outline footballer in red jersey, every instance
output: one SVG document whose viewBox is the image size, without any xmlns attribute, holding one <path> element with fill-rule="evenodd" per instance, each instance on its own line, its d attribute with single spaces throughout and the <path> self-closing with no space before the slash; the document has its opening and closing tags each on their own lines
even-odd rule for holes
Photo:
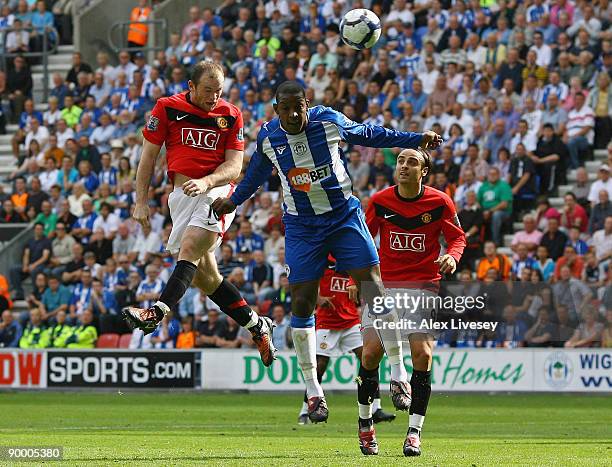
<svg viewBox="0 0 612 467">
<path fill-rule="evenodd" d="M 148 193 L 153 170 L 162 145 L 166 146 L 168 175 L 174 186 L 167 200 L 173 227 L 166 248 L 173 254 L 178 254 L 177 263 L 158 301 L 148 310 L 128 306 L 121 311 L 131 328 L 141 328 L 146 334 L 153 332 L 165 314 L 176 306 L 192 282 L 227 314 L 240 324 L 250 330 L 260 352 L 264 365 L 269 366 L 276 356 L 272 340 L 273 324 L 269 318 L 258 316 L 248 305 L 235 286 L 221 276 L 218 270 L 214 252 L 220 241 L 220 237 L 231 224 L 234 214 L 217 217 L 211 207 L 213 199 L 231 195 L 234 181 L 241 173 L 244 145 L 242 116 L 239 109 L 221 98 L 224 80 L 223 69 L 217 64 L 210 62 L 199 62 L 193 69 L 188 92 L 158 100 L 143 131 L 144 141 L 143 150 L 136 177 L 136 200 L 133 217 L 145 227 L 149 225 Z"/>
<path fill-rule="evenodd" d="M 357 289 L 356 285 L 349 285 L 350 279 L 348 274 L 336 271 L 336 260 L 330 255 L 328 259 L 328 266 L 320 282 L 318 299 L 315 313 L 317 344 L 317 376 L 320 383 L 328 366 L 330 357 L 353 352 L 361 362 L 362 345 L 360 313 L 355 300 L 349 294 L 349 288 Z M 373 423 L 395 420 L 395 415 L 382 410 L 378 387 L 373 400 Z M 378 451 L 374 436 L 371 440 L 371 430 L 365 430 L 360 438 L 360 446 L 364 454 L 374 454 Z M 302 408 L 298 418 L 298 424 L 305 424 L 309 423 L 307 393 L 305 392 Z"/>
<path fill-rule="evenodd" d="M 371 197 L 366 213 L 367 225 L 373 237 L 379 234 L 380 242 L 381 276 L 386 287 L 389 283 L 406 282 L 412 283 L 402 293 L 426 296 L 435 295 L 431 288 L 441 279 L 441 274 L 454 272 L 466 245 L 465 235 L 460 225 L 454 204 L 447 194 L 422 184 L 422 179 L 428 175 L 431 168 L 430 154 L 422 150 L 406 149 L 398 155 L 395 174 L 398 184 L 375 194 Z M 412 400 L 409 411 L 409 427 L 403 448 L 404 456 L 420 456 L 420 436 L 431 391 L 431 365 L 434 336 L 425 330 L 417 328 L 408 332 L 412 359 L 413 373 L 407 390 L 411 391 Z M 383 349 L 366 346 L 363 353 L 364 360 L 372 361 L 382 357 Z M 439 240 L 441 233 L 447 242 L 447 252 L 441 256 Z M 398 370 L 403 373 L 394 377 L 392 368 L 392 379 L 407 380 L 403 363 Z M 363 326 L 372 326 L 364 313 Z M 419 313 L 427 314 L 431 318 L 431 312 L 423 309 Z M 382 339 L 388 352 L 389 342 Z M 371 351 L 377 355 L 367 355 Z"/>
</svg>

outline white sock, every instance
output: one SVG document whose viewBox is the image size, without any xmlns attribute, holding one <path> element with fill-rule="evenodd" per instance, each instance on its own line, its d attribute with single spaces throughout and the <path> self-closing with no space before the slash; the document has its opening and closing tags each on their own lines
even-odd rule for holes
<svg viewBox="0 0 612 467">
<path fill-rule="evenodd" d="M 420 432 L 421 432 L 423 425 L 425 416 L 424 415 L 414 414 L 410 414 L 409 417 L 409 429 L 412 428 L 416 429 Z"/>
<path fill-rule="evenodd" d="M 364 420 L 372 418 L 373 411 L 372 408 L 372 404 L 367 404 L 367 405 L 359 403 L 358 402 L 358 406 L 359 418 L 364 419 Z"/>
<path fill-rule="evenodd" d="M 164 303 L 160 301 L 158 301 L 153 305 L 158 307 L 163 311 L 164 315 L 165 316 L 170 310 L 170 309 L 167 304 Z"/>
<path fill-rule="evenodd" d="M 408 382 L 408 376 L 403 361 L 402 348 L 402 344 L 399 340 L 394 342 L 385 342 L 385 351 L 387 355 L 391 371 L 391 379 L 397 381 Z"/>
<path fill-rule="evenodd" d="M 301 369 L 306 387 L 307 397 L 319 396 L 323 397 L 323 390 L 317 379 L 316 364 L 316 335 L 314 326 L 306 328 L 292 328 L 292 335 L 295 349 L 299 365 Z"/>
<path fill-rule="evenodd" d="M 249 322 L 245 325 L 245 328 L 248 329 L 258 324 L 260 318 L 259 317 L 252 309 L 250 312 L 250 318 Z"/>
<path fill-rule="evenodd" d="M 380 398 L 376 398 L 373 400 L 372 407 L 372 411 L 375 412 L 380 409 L 381 409 L 381 400 Z"/>
<path fill-rule="evenodd" d="M 305 402 L 303 402 L 302 405 L 302 407 L 300 411 L 299 415 L 304 415 L 308 413 L 308 404 Z"/>
</svg>

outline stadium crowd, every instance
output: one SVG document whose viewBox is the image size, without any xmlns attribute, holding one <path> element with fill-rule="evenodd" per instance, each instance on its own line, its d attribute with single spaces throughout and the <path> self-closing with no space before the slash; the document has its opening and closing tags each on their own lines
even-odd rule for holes
<svg viewBox="0 0 612 467">
<path fill-rule="evenodd" d="M 0 347 L 94 347 L 99 334 L 129 332 L 117 313 L 124 305 L 137 304 L 146 309 L 158 296 L 175 262 L 163 248 L 171 229 L 166 200 L 172 188 L 166 176 L 164 157 L 158 161 L 149 195 L 152 216 L 150 228 L 143 228 L 129 217 L 135 198 L 135 173 L 142 145 L 142 129 L 157 99 L 187 90 L 190 68 L 200 60 L 214 60 L 226 68 L 225 98 L 243 110 L 247 159 L 252 154 L 259 126 L 274 116 L 272 104 L 276 87 L 286 79 L 303 83 L 312 105 L 328 105 L 357 121 L 412 131 L 431 129 L 444 136 L 444 146 L 433 154 L 434 168 L 427 182 L 454 198 L 469 244 L 454 280 L 469 296 L 485 292 L 491 297 L 485 317 L 501 322 L 497 332 L 444 333 L 439 344 L 451 346 L 612 346 L 612 180 L 609 173 L 612 162 L 612 4 L 607 0 L 435 0 L 355 2 L 270 0 L 265 2 L 225 0 L 216 10 L 191 6 L 187 25 L 171 33 L 169 46 L 149 62 L 145 53 L 132 48 L 112 57 L 101 51 L 91 65 L 76 51 L 67 76 L 55 73 L 46 112 L 35 110 L 29 61 L 19 55 L 0 77 L 0 134 L 8 122 L 20 124 L 11 141 L 16 170 L 10 175 L 11 193 L 0 192 L 0 223 L 34 222 L 34 236 L 23 251 L 23 260 L 0 278 Z M 275 344 L 279 350 L 291 345 L 287 319 L 291 300 L 284 264 L 284 242 L 279 177 L 275 173 L 255 197 L 242 206 L 218 253 L 220 272 L 233 283 L 257 312 L 270 315 L 276 323 Z M 194 288 L 150 337 L 135 330 L 129 345 L 134 348 L 249 347 L 251 337 Z M 392 185 L 397 148 L 343 147 L 356 194 L 366 208 L 371 194 Z M 348 8 L 369 7 L 382 19 L 382 37 L 372 50 L 355 51 L 341 43 L 338 25 Z M 0 0 L 0 27 L 37 25 L 46 2 Z M 559 210 L 548 203 L 574 169 L 576 182 Z M 583 166 L 600 148 L 609 151 L 593 182 Z M 12 32 L 3 36 L 5 49 L 27 51 L 33 42 Z M 14 300 L 26 300 L 30 311 L 15 317 L 10 310 Z M 512 232 L 511 255 L 497 252 Z M 31 279 L 31 292 L 25 293 L 22 282 Z M 514 232 L 513 223 L 520 221 L 524 227 Z M 146 0 L 134 7 L 148 8 Z"/>
</svg>

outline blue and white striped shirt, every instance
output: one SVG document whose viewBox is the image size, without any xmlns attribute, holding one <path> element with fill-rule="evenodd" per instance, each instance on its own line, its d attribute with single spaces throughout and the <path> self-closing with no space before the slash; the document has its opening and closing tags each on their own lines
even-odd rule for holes
<svg viewBox="0 0 612 467">
<path fill-rule="evenodd" d="M 308 122 L 304 131 L 294 135 L 288 133 L 281 127 L 278 117 L 264 124 L 258 133 L 257 148 L 251 159 L 245 176 L 230 199 L 237 205 L 241 204 L 253 195 L 258 188 L 267 180 L 274 168 L 278 170 L 283 190 L 283 208 L 286 214 L 294 216 L 316 216 L 334 211 L 340 215 L 348 209 L 349 201 L 352 197 L 352 183 L 346 168 L 346 161 L 339 147 L 340 141 L 368 147 L 392 147 L 417 148 L 421 141 L 423 134 L 397 131 L 379 126 L 355 123 L 341 113 L 325 106 L 317 106 L 308 110 Z"/>
</svg>

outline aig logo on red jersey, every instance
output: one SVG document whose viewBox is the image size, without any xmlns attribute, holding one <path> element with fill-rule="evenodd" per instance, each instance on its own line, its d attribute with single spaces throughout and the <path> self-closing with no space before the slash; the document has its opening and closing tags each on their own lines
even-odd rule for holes
<svg viewBox="0 0 612 467">
<path fill-rule="evenodd" d="M 194 128 L 181 128 L 182 144 L 191 147 L 210 150 L 216 150 L 220 135 L 214 130 Z"/>
<path fill-rule="evenodd" d="M 335 292 L 347 292 L 348 282 L 349 284 L 349 280 L 348 278 L 338 277 L 332 277 L 330 287 L 330 291 Z"/>
<path fill-rule="evenodd" d="M 415 234 L 396 232 L 390 231 L 390 250 L 402 251 L 425 252 L 425 234 Z"/>
<path fill-rule="evenodd" d="M 295 167 L 288 171 L 288 178 L 291 185 L 295 190 L 306 192 L 310 192 L 312 183 L 320 182 L 330 177 L 332 173 L 331 165 L 326 165 L 312 169 Z"/>
</svg>

